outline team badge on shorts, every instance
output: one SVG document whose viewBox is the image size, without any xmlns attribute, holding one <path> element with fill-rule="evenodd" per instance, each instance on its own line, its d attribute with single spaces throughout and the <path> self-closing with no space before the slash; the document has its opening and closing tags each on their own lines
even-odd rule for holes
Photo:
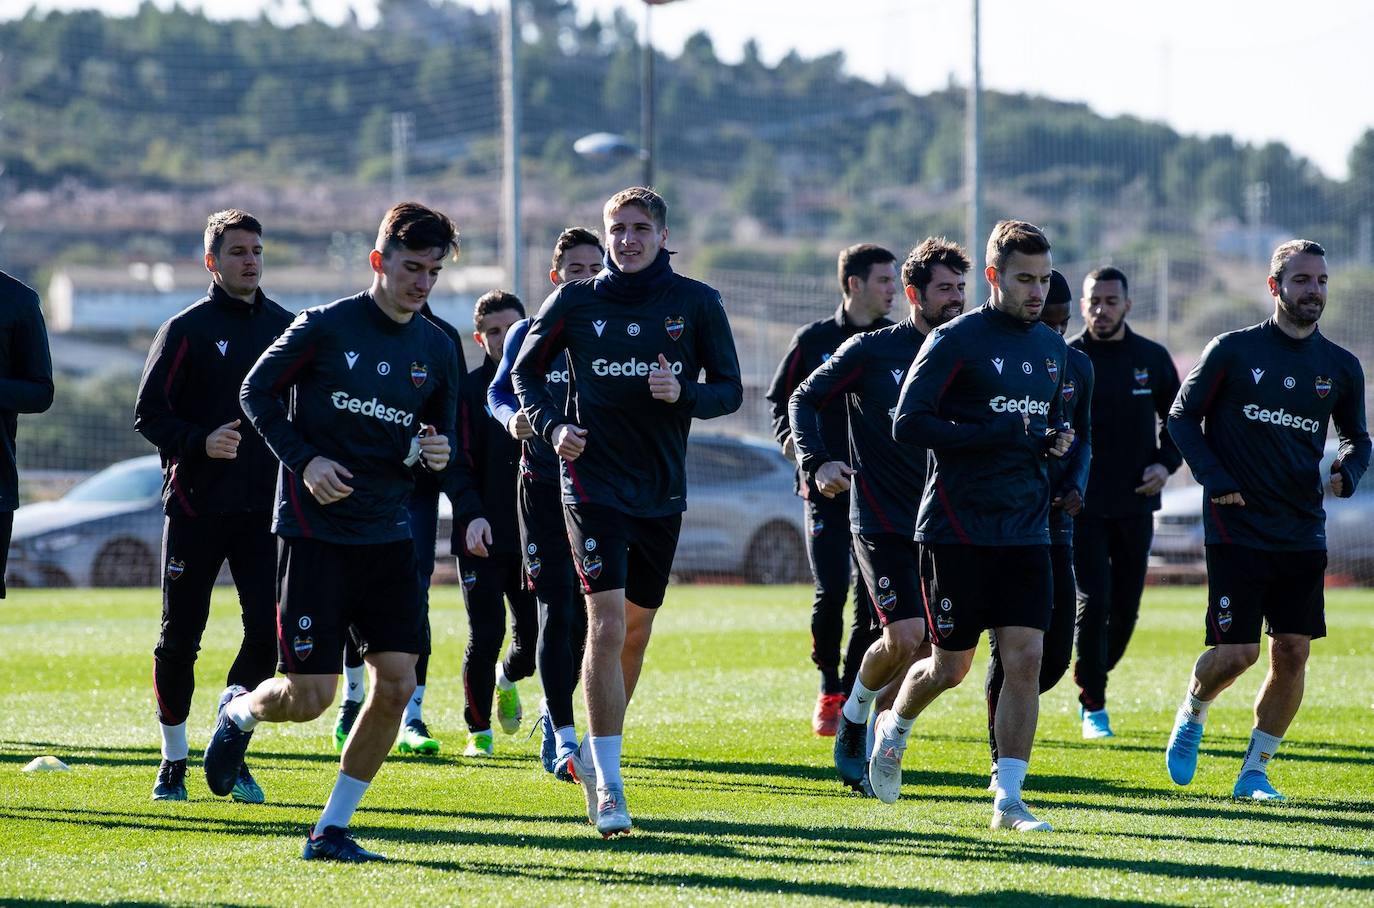
<svg viewBox="0 0 1374 908">
<path fill-rule="evenodd" d="M 1076 391 L 1075 383 L 1071 380 L 1066 380 L 1062 387 L 1062 400 L 1067 403 L 1072 400 Z"/>
<path fill-rule="evenodd" d="M 1149 372 L 1148 368 L 1134 368 L 1134 380 L 1138 386 L 1143 387 L 1147 386 L 1149 382 Z"/>
<path fill-rule="evenodd" d="M 292 648 L 296 657 L 301 660 L 307 660 L 313 651 L 313 637 L 299 635 L 293 638 Z"/>
<path fill-rule="evenodd" d="M 890 611 L 896 603 L 898 598 L 896 593 L 889 591 L 879 597 L 877 603 L 879 608 L 885 611 Z"/>
<path fill-rule="evenodd" d="M 1052 382 L 1058 380 L 1059 368 L 1057 362 L 1050 358 L 1047 358 L 1045 362 L 1046 370 Z"/>
<path fill-rule="evenodd" d="M 531 580 L 537 579 L 539 575 L 542 565 L 541 559 L 536 556 L 531 556 L 527 562 L 526 570 L 528 575 Z"/>
<path fill-rule="evenodd" d="M 954 620 L 950 617 L 944 614 L 936 615 L 936 626 L 940 634 L 948 636 L 954 628 Z"/>
<path fill-rule="evenodd" d="M 414 387 L 418 389 L 424 385 L 427 379 L 428 370 L 425 364 L 417 362 L 412 362 L 410 366 L 410 377 Z"/>
<path fill-rule="evenodd" d="M 824 520 L 818 520 L 813 521 L 810 532 L 812 538 L 818 538 L 822 535 L 824 528 Z"/>
<path fill-rule="evenodd" d="M 477 573 L 473 570 L 463 571 L 461 578 L 462 587 L 466 590 L 471 590 L 477 581 Z"/>
<path fill-rule="evenodd" d="M 1331 379 L 1319 376 L 1315 380 L 1315 390 L 1319 398 L 1325 398 L 1329 393 L 1332 387 Z"/>
<path fill-rule="evenodd" d="M 683 332 L 685 325 L 685 320 L 680 316 L 665 317 L 665 330 L 672 340 L 677 341 Z"/>
<path fill-rule="evenodd" d="M 185 563 L 179 559 L 173 558 L 168 561 L 166 572 L 168 579 L 174 581 L 180 577 L 185 569 Z"/>
<path fill-rule="evenodd" d="M 594 580 L 598 578 L 602 571 L 603 565 L 602 557 L 595 555 L 588 555 L 583 558 L 582 562 L 583 572 L 588 579 Z"/>
<path fill-rule="evenodd" d="M 1233 618 L 1232 614 L 1228 611 L 1224 611 L 1219 613 L 1217 617 L 1217 624 L 1220 630 L 1224 632 L 1228 630 L 1232 624 Z"/>
</svg>

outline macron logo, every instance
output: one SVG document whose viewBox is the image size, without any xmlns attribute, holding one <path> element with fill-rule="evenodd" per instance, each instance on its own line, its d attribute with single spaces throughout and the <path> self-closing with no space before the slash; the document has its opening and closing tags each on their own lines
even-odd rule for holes
<svg viewBox="0 0 1374 908">
<path fill-rule="evenodd" d="M 598 337 L 601 337 L 607 324 L 605 320 L 593 320 L 593 326 Z"/>
<path fill-rule="evenodd" d="M 902 380 L 903 372 L 905 370 L 898 369 L 890 370 L 895 382 L 900 385 Z"/>
<path fill-rule="evenodd" d="M 345 356 L 348 368 L 351 370 L 354 366 L 359 356 L 356 352 L 350 352 L 345 352 Z"/>
<path fill-rule="evenodd" d="M 224 340 L 216 341 L 216 345 L 222 357 L 226 356 L 228 343 Z"/>
<path fill-rule="evenodd" d="M 991 359 L 996 370 L 999 375 L 1003 373 L 1004 360 L 999 357 Z"/>
<path fill-rule="evenodd" d="M 1251 368 L 1252 375 L 1255 385 L 1259 383 L 1264 374 L 1265 370 L 1258 368 Z"/>
</svg>

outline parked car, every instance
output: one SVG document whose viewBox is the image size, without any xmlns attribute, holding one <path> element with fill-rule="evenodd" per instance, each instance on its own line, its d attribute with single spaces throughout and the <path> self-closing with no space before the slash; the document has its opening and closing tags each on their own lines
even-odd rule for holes
<svg viewBox="0 0 1374 908">
<path fill-rule="evenodd" d="M 1150 558 L 1150 572 L 1158 577 L 1186 581 L 1205 581 L 1204 534 L 1202 522 L 1203 492 L 1196 483 L 1167 490 L 1162 497 L 1160 510 L 1154 514 L 1154 538 Z M 1374 484 L 1366 476 L 1351 498 L 1335 498 L 1328 490 L 1325 499 L 1329 572 L 1346 576 L 1363 585 L 1374 585 Z M 1320 472 L 1326 477 L 1337 453 L 1338 443 L 1333 440 L 1327 442 Z"/>
<path fill-rule="evenodd" d="M 802 502 L 794 495 L 791 464 L 773 445 L 734 436 L 714 433 L 693 433 L 689 438 L 687 454 L 688 509 L 684 515 L 673 573 L 687 579 L 718 575 L 738 576 L 755 583 L 791 583 L 809 581 Z M 438 567 L 448 569 L 452 514 L 447 497 L 441 500 L 437 549 Z"/>
<path fill-rule="evenodd" d="M 158 584 L 163 516 L 160 496 L 162 477 L 158 456 L 149 455 L 115 463 L 73 487 L 60 499 L 23 506 L 15 512 L 5 580 L 10 587 L 77 586 L 150 586 Z"/>
</svg>

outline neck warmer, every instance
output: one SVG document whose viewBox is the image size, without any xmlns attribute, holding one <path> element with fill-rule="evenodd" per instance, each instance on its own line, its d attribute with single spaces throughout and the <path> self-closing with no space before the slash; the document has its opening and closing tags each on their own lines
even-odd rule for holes
<svg viewBox="0 0 1374 908">
<path fill-rule="evenodd" d="M 670 284 L 674 275 L 670 262 L 671 252 L 661 249 L 652 263 L 645 269 L 632 273 L 623 272 L 612 260 L 608 250 L 603 259 L 603 269 L 594 279 L 596 292 L 616 302 L 635 303 Z"/>
</svg>

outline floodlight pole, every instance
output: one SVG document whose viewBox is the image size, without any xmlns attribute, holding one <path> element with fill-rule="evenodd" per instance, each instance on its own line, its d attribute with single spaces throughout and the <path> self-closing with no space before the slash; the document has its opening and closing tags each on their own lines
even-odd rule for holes
<svg viewBox="0 0 1374 908">
<path fill-rule="evenodd" d="M 642 186 L 652 187 L 654 172 L 654 70 L 653 49 L 651 41 L 651 30 L 653 3 L 646 0 L 643 5 L 644 13 L 641 58 L 641 111 L 640 139 L 642 166 Z"/>
<path fill-rule="evenodd" d="M 979 150 L 981 128 L 980 117 L 981 70 L 980 65 L 979 0 L 972 0 L 972 70 L 967 92 L 965 160 L 966 219 L 966 248 L 974 266 L 969 283 L 970 297 L 980 304 L 986 291 L 981 270 L 987 263 L 980 263 L 980 213 L 981 203 Z"/>
<path fill-rule="evenodd" d="M 520 219 L 521 185 L 519 144 L 520 130 L 517 65 L 518 30 L 517 15 L 518 0 L 508 0 L 502 20 L 502 35 L 503 181 L 503 216 L 504 226 L 503 263 L 511 291 L 524 300 L 524 280 L 522 256 L 522 235 Z"/>
</svg>

